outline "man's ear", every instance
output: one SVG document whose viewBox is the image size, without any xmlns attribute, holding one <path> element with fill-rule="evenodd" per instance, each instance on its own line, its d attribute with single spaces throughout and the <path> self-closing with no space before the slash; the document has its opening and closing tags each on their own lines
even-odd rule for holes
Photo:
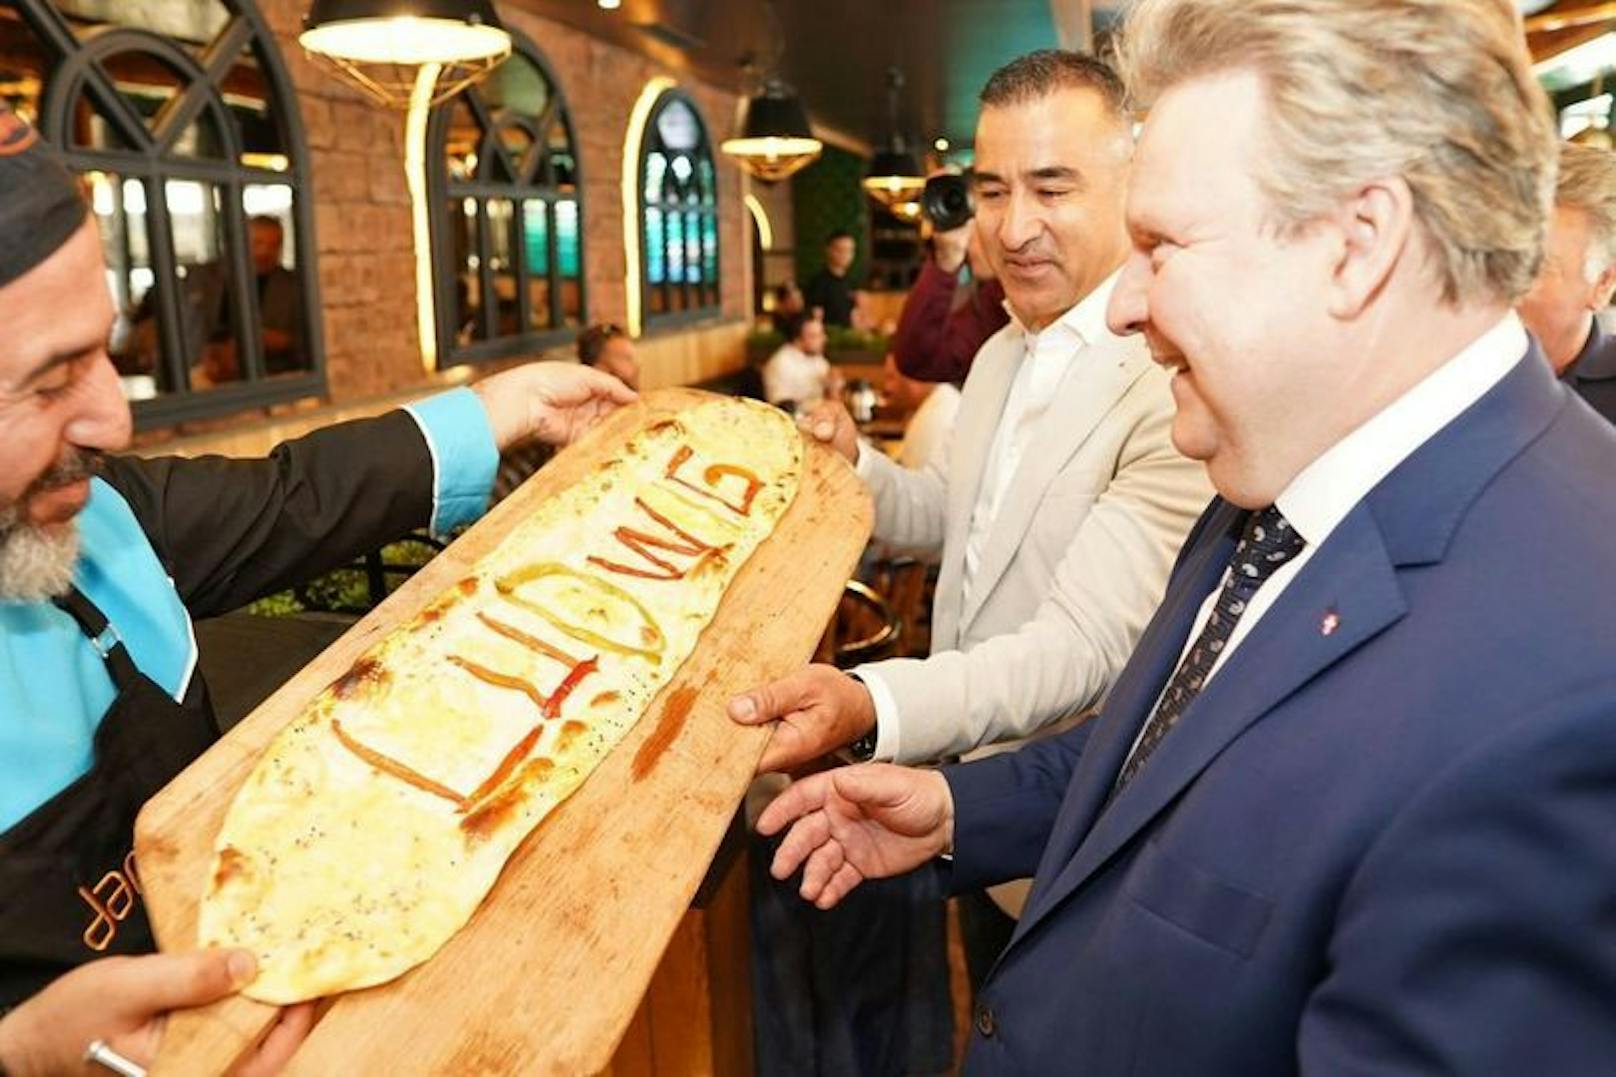
<svg viewBox="0 0 1616 1077">
<path fill-rule="evenodd" d="M 1588 294 L 1588 308 L 1592 311 L 1597 312 L 1609 304 L 1613 293 L 1616 289 L 1616 262 L 1606 266 L 1590 286 Z"/>
<path fill-rule="evenodd" d="M 1412 192 L 1400 176 L 1372 180 L 1344 198 L 1327 222 L 1340 236 L 1330 284 L 1329 314 L 1340 319 L 1354 319 L 1374 300 L 1404 258 L 1415 254 L 1413 241 L 1414 203 Z"/>
</svg>

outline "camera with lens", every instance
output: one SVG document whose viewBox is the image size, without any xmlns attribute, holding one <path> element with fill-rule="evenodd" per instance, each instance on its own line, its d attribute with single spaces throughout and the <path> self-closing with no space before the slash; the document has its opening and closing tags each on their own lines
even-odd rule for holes
<svg viewBox="0 0 1616 1077">
<path fill-rule="evenodd" d="M 920 200 L 921 210 L 937 231 L 951 231 L 969 222 L 974 214 L 974 198 L 971 188 L 971 178 L 969 174 L 940 174 L 927 180 Z"/>
</svg>

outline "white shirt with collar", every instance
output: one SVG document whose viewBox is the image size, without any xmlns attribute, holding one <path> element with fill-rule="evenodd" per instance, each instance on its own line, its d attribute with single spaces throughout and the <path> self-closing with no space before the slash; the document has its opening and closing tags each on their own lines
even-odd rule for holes
<svg viewBox="0 0 1616 1077">
<path fill-rule="evenodd" d="M 1025 353 L 1007 395 L 980 482 L 966 540 L 962 580 L 963 598 L 970 594 L 992 526 L 1021 462 L 1026 448 L 1034 439 L 1042 422 L 1061 420 L 1046 413 L 1070 367 L 1093 345 L 1116 337 L 1106 323 L 1106 308 L 1121 271 L 1112 274 L 1063 315 L 1041 330 L 1029 330 L 1006 302 L 1012 325 L 1020 329 L 1025 338 Z M 877 674 L 863 667 L 858 674 L 870 692 L 876 716 L 875 760 L 893 759 L 897 753 L 899 710 L 893 693 Z M 865 448 L 861 443 L 857 470 L 862 477 L 868 477 Z"/>
<path fill-rule="evenodd" d="M 1275 506 L 1306 543 L 1300 552 L 1273 573 L 1254 594 L 1207 675 L 1208 683 L 1344 518 L 1383 478 L 1502 380 L 1526 352 L 1528 337 L 1517 315 L 1511 312 L 1492 328 L 1306 466 L 1276 498 Z M 1228 570 L 1203 601 L 1180 656 L 1180 665 L 1205 625 L 1228 576 Z M 1135 751 L 1148 720 L 1135 740 Z"/>
<path fill-rule="evenodd" d="M 788 341 L 780 347 L 765 364 L 762 371 L 766 400 L 773 405 L 789 401 L 805 407 L 820 402 L 825 396 L 825 385 L 830 372 L 829 362 L 824 355 L 809 355 Z"/>
</svg>

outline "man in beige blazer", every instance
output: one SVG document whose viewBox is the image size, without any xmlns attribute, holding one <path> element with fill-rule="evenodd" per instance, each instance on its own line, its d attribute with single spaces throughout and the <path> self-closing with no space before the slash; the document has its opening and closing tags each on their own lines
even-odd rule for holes
<svg viewBox="0 0 1616 1077">
<path fill-rule="evenodd" d="M 1043 730 L 1091 710 L 1109 689 L 1162 596 L 1172 559 L 1212 493 L 1201 466 L 1178 453 L 1169 440 L 1174 407 L 1167 377 L 1138 338 L 1117 338 L 1105 324 L 1105 306 L 1129 246 L 1123 223 L 1123 194 L 1133 142 L 1119 81 L 1103 64 L 1073 53 L 1042 52 L 1015 61 L 992 77 L 982 95 L 975 173 L 978 236 L 1005 289 L 1012 322 L 985 343 L 971 367 L 950 443 L 929 468 L 911 473 L 858 446 L 855 427 L 839 404 L 816 411 L 807 428 L 854 460 L 876 501 L 876 538 L 902 546 L 942 548 L 929 658 L 880 661 L 847 674 L 819 664 L 736 698 L 731 716 L 745 723 L 779 720 L 759 770 L 786 770 L 849 744 L 857 757 L 922 763 Z M 1019 911 L 1018 894 L 1000 904 Z"/>
<path fill-rule="evenodd" d="M 1212 492 L 1201 467 L 1178 453 L 1169 439 L 1173 408 L 1168 379 L 1139 339 L 1116 337 L 1105 325 L 1105 304 L 1127 249 L 1121 200 L 1132 143 L 1115 75 L 1087 57 L 1049 51 L 1010 64 L 985 89 L 977 145 L 977 228 L 1005 286 L 1012 322 L 983 345 L 965 385 L 956 425 L 942 455 L 916 473 L 858 446 L 855 426 L 839 404 L 817 411 L 807 426 L 854 461 L 876 500 L 876 538 L 895 545 L 942 548 L 929 658 L 878 662 L 847 674 L 817 665 L 739 697 L 730 706 L 733 717 L 748 724 L 780 719 L 760 770 L 785 770 L 865 737 L 867 756 L 919 763 L 1031 733 L 1095 706 L 1119 671 L 1163 592 L 1171 560 Z"/>
</svg>

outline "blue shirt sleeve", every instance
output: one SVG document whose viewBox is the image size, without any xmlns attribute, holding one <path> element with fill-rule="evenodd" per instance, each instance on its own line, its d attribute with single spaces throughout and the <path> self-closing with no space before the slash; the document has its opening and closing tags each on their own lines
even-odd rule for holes
<svg viewBox="0 0 1616 1077">
<path fill-rule="evenodd" d="M 446 537 L 453 529 L 478 519 L 486 509 L 497 470 L 499 454 L 487 415 L 475 393 L 466 388 L 458 388 L 408 405 L 405 410 L 416 420 L 427 443 L 434 467 L 433 511 L 430 530 L 434 537 Z"/>
</svg>

